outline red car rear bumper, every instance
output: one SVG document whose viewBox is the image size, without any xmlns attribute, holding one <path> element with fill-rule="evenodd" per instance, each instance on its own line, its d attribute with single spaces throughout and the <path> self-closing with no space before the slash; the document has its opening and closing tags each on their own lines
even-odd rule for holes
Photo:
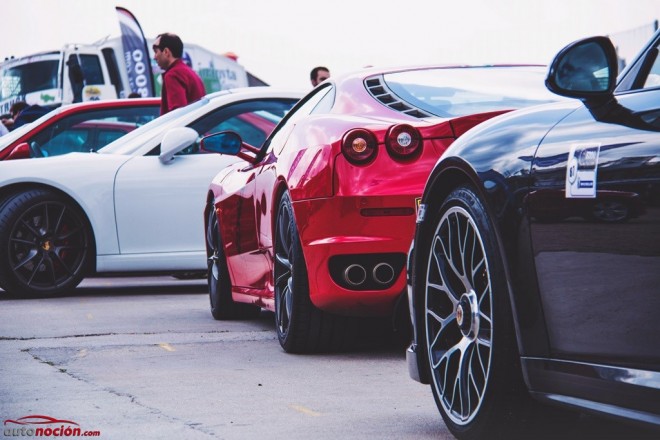
<svg viewBox="0 0 660 440">
<path fill-rule="evenodd" d="M 405 256 L 413 236 L 415 221 L 415 197 L 408 195 L 398 196 L 348 197 L 335 197 L 294 202 L 294 209 L 308 272 L 311 299 L 315 306 L 325 311 L 347 315 L 364 316 L 386 316 L 392 313 L 396 300 L 405 290 Z M 352 276 L 346 277 L 347 269 Z"/>
</svg>

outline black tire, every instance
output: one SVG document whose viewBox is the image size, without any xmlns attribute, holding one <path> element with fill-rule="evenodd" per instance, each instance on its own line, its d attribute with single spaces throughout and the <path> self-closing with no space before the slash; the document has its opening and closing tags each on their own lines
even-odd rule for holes
<svg viewBox="0 0 660 440">
<path fill-rule="evenodd" d="M 599 201 L 594 204 L 588 219 L 596 222 L 615 223 L 624 222 L 629 219 L 630 211 L 628 207 L 625 203 L 617 201 Z"/>
<path fill-rule="evenodd" d="M 275 252 L 274 275 L 275 319 L 278 338 L 281 346 L 287 353 L 304 353 L 330 351 L 346 348 L 350 330 L 355 328 L 351 319 L 326 313 L 315 307 L 310 300 L 307 270 L 295 220 L 292 204 L 288 194 L 284 194 L 279 204 L 275 226 Z"/>
<path fill-rule="evenodd" d="M 74 289 L 82 280 L 88 271 L 94 249 L 91 230 L 85 216 L 80 209 L 60 194 L 44 189 L 33 189 L 13 195 L 4 201 L 0 210 L 0 285 L 12 296 L 27 298 L 54 296 Z"/>
<path fill-rule="evenodd" d="M 219 320 L 246 319 L 257 318 L 260 314 L 262 308 L 248 304 L 235 302 L 232 297 L 232 287 L 223 246 L 219 235 L 217 218 L 213 209 L 210 210 L 207 232 L 207 243 L 209 251 L 207 276 L 211 313 L 214 319 Z"/>
<path fill-rule="evenodd" d="M 525 438 L 538 420 L 532 420 L 537 405 L 528 394 L 523 382 L 513 324 L 509 295 L 503 262 L 492 223 L 476 193 L 470 187 L 459 187 L 450 193 L 432 219 L 429 231 L 433 233 L 422 257 L 423 275 L 419 280 L 424 283 L 424 327 L 421 335 L 425 344 L 433 394 L 438 408 L 447 426 L 454 436 L 461 440 Z M 538 433 L 527 438 L 540 438 Z"/>
</svg>

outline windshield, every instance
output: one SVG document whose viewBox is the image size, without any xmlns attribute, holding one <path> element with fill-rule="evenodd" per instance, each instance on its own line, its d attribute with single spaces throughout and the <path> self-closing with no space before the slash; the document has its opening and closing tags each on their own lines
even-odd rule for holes
<svg viewBox="0 0 660 440">
<path fill-rule="evenodd" d="M 546 66 L 490 66 L 486 67 L 444 68 L 398 72 L 383 75 L 384 81 L 393 93 L 406 102 L 431 114 L 442 117 L 453 117 L 471 114 L 517 108 L 556 101 L 560 99 L 545 88 Z"/>
<path fill-rule="evenodd" d="M 59 64 L 59 59 L 32 62 L 7 68 L 3 68 L 2 73 L 0 93 L 0 101 L 34 92 L 57 88 Z"/>
<path fill-rule="evenodd" d="M 132 153 L 153 138 L 164 132 L 164 128 L 170 125 L 174 125 L 174 121 L 194 110 L 200 108 L 209 103 L 208 96 L 185 107 L 179 108 L 164 115 L 160 116 L 148 123 L 134 130 L 102 148 L 98 152 L 104 154 L 130 154 Z"/>
</svg>

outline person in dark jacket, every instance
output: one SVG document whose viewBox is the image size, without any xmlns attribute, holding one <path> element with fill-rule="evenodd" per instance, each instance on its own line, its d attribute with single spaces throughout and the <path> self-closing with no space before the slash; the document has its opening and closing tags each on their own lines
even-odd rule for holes
<svg viewBox="0 0 660 440">
<path fill-rule="evenodd" d="M 164 70 L 161 94 L 161 115 L 177 108 L 182 107 L 200 99 L 206 94 L 204 85 L 200 77 L 188 66 L 182 61 L 183 49 L 183 43 L 177 35 L 168 33 L 158 35 L 152 47 L 154 51 L 154 59 L 160 68 Z"/>
<path fill-rule="evenodd" d="M 30 105 L 23 101 L 17 101 L 10 108 L 10 112 L 12 116 L 12 130 L 36 120 L 50 111 L 50 109 L 42 107 L 38 105 Z"/>
<path fill-rule="evenodd" d="M 76 55 L 72 54 L 66 63 L 69 69 L 68 74 L 72 89 L 73 93 L 73 103 L 83 102 L 82 93 L 85 85 L 83 72 Z"/>
</svg>

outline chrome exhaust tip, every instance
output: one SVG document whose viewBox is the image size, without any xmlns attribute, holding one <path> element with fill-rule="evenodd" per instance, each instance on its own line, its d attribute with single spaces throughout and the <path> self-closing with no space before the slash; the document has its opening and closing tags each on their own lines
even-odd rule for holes
<svg viewBox="0 0 660 440">
<path fill-rule="evenodd" d="M 379 284 L 384 285 L 390 283 L 394 280 L 395 274 L 394 268 L 390 264 L 382 262 L 373 267 L 372 275 L 374 280 Z"/>
<path fill-rule="evenodd" d="M 361 285 L 365 282 L 367 277 L 367 273 L 364 267 L 358 264 L 351 264 L 344 270 L 343 274 L 343 278 L 346 283 L 352 286 L 356 287 Z"/>
</svg>

